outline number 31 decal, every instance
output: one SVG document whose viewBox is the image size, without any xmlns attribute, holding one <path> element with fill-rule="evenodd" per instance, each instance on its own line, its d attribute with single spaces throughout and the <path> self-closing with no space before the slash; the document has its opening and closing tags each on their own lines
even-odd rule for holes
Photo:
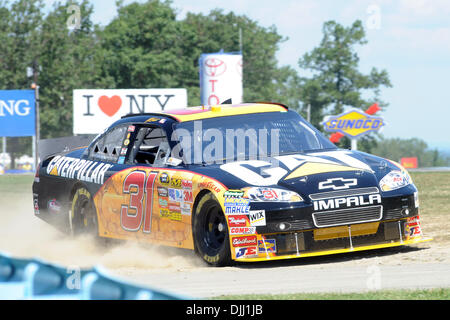
<svg viewBox="0 0 450 320">
<path fill-rule="evenodd" d="M 123 183 L 123 194 L 130 194 L 129 205 L 121 205 L 121 225 L 124 230 L 129 231 L 140 231 L 143 222 L 142 229 L 144 233 L 151 233 L 151 222 L 153 206 L 153 188 L 158 172 L 153 172 L 149 173 L 147 178 L 145 171 L 133 171 L 126 176 Z"/>
</svg>

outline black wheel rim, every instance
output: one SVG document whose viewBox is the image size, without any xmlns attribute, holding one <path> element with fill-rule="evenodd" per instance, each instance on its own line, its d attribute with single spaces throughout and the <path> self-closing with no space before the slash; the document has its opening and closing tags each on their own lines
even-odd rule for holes
<svg viewBox="0 0 450 320">
<path fill-rule="evenodd" d="M 75 226 L 78 232 L 89 232 L 92 230 L 94 230 L 97 224 L 95 214 L 94 216 L 93 208 L 91 203 L 87 198 L 80 199 L 76 206 L 75 221 Z"/>
<path fill-rule="evenodd" d="M 222 213 L 219 207 L 215 205 L 215 206 L 210 207 L 205 216 L 204 224 L 203 228 L 204 234 L 204 240 L 207 247 L 212 250 L 217 251 L 221 249 L 225 241 L 227 232 L 227 226 L 224 215 Z"/>
</svg>

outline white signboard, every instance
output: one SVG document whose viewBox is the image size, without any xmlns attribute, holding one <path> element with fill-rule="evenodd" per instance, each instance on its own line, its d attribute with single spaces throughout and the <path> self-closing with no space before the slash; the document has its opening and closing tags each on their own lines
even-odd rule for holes
<svg viewBox="0 0 450 320">
<path fill-rule="evenodd" d="M 98 134 L 114 122 L 123 116 L 132 113 L 147 113 L 173 109 L 179 109 L 187 107 L 187 89 L 79 89 L 73 91 L 73 134 Z"/>
<path fill-rule="evenodd" d="M 243 62 L 241 53 L 214 53 L 210 54 L 202 54 L 199 60 L 200 72 L 200 77 L 201 99 L 202 105 L 215 105 L 220 104 L 228 99 L 232 99 L 232 104 L 241 103 L 243 99 L 242 68 L 242 64 Z"/>
</svg>

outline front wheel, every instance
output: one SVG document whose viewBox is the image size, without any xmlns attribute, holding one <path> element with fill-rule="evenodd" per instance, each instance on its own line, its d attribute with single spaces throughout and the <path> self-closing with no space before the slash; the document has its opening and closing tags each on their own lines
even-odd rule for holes
<svg viewBox="0 0 450 320">
<path fill-rule="evenodd" d="M 231 263 L 230 248 L 228 230 L 226 219 L 221 206 L 212 194 L 207 194 L 201 198 L 196 208 L 193 224 L 193 235 L 196 252 L 209 264 L 215 266 L 224 266 Z"/>
</svg>

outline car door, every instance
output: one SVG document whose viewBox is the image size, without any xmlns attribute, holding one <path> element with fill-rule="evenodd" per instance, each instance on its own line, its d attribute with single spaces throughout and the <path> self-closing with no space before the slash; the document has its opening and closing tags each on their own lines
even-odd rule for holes
<svg viewBox="0 0 450 320">
<path fill-rule="evenodd" d="M 170 148 L 165 130 L 157 125 L 144 124 L 142 125 L 130 125 L 126 131 L 130 131 L 119 150 L 120 155 L 110 177 L 95 197 L 95 202 L 99 213 L 99 231 L 101 236 L 123 239 L 135 239 L 163 243 L 168 245 L 192 248 L 190 211 L 193 200 L 192 195 L 192 174 L 173 168 L 168 168 L 166 164 L 170 158 Z"/>
</svg>

